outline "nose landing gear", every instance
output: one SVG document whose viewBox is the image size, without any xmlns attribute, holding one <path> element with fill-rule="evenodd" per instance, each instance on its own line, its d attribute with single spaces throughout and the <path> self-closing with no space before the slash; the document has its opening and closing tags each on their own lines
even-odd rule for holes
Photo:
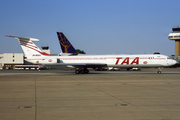
<svg viewBox="0 0 180 120">
<path fill-rule="evenodd" d="M 160 75 L 163 68 L 162 67 L 158 67 L 159 70 L 157 71 L 158 75 L 159 73 Z"/>
</svg>

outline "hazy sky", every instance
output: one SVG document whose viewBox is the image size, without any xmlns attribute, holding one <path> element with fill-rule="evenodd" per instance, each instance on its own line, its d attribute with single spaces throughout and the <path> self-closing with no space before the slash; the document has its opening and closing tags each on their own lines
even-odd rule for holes
<svg viewBox="0 0 180 120">
<path fill-rule="evenodd" d="M 180 9 L 179 11 L 180 0 L 0 0 L 0 54 L 5 53 L 23 53 L 23 52 L 17 40 L 13 38 L 5 37 L 5 35 L 10 35 L 24 37 L 38 38 L 40 41 L 35 43 L 38 47 L 45 46 L 49 46 L 52 54 L 60 53 L 61 51 L 56 32 L 63 32 L 76 49 L 84 50 L 88 54 L 147 54 L 157 52 L 167 55 L 171 55 L 175 54 L 175 42 L 168 39 L 168 34 L 172 31 L 172 27 L 180 26 Z"/>
</svg>

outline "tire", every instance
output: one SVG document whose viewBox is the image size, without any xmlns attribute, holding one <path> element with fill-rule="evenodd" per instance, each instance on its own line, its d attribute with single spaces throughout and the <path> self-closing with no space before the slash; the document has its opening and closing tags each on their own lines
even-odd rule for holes
<svg viewBox="0 0 180 120">
<path fill-rule="evenodd" d="M 78 74 L 81 72 L 79 70 L 75 70 L 75 73 Z"/>
<path fill-rule="evenodd" d="M 83 71 L 85 72 L 83 73 L 88 74 L 89 72 L 89 70 L 87 69 Z"/>
<path fill-rule="evenodd" d="M 86 72 L 83 70 L 80 71 L 82 75 L 83 74 Z"/>
</svg>

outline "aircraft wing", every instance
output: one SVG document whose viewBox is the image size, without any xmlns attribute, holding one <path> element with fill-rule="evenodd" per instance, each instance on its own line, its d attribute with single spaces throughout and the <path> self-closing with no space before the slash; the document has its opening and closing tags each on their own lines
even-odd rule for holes
<svg viewBox="0 0 180 120">
<path fill-rule="evenodd" d="M 76 67 L 74 68 L 79 68 L 84 67 L 88 68 L 101 67 L 107 67 L 107 64 L 101 63 L 80 63 L 82 64 L 77 63 L 74 63 L 70 65 Z"/>
<path fill-rule="evenodd" d="M 107 67 L 107 64 L 101 63 L 52 63 L 54 64 L 50 63 L 49 64 L 45 63 L 47 64 L 41 64 L 46 66 L 49 67 L 54 68 L 62 66 L 72 66 L 76 68 L 90 68 L 103 67 Z"/>
</svg>

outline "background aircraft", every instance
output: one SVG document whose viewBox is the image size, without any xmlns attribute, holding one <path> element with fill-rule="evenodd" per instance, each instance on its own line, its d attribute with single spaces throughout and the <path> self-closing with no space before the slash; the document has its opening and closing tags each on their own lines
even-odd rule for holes
<svg viewBox="0 0 180 120">
<path fill-rule="evenodd" d="M 62 53 L 59 54 L 62 56 L 77 55 L 78 54 L 74 47 L 72 45 L 65 36 L 62 32 L 57 32 L 57 34 L 59 41 L 62 52 Z"/>
</svg>

